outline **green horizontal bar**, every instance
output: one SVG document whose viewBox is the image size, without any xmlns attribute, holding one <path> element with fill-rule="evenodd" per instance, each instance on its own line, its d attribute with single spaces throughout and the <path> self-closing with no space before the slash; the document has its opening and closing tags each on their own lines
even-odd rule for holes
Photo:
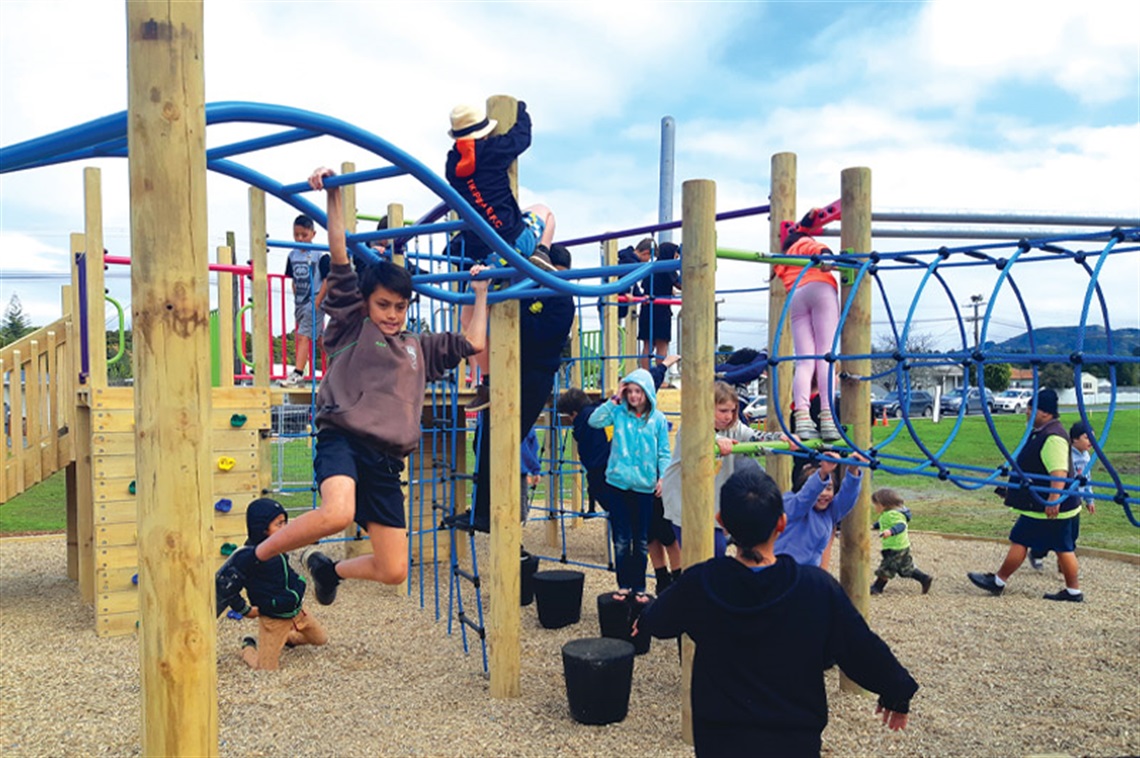
<svg viewBox="0 0 1140 758">
<path fill-rule="evenodd" d="M 379 222 L 387 216 L 380 216 L 368 214 L 358 213 L 356 217 L 359 220 Z M 405 219 L 404 224 L 405 227 L 414 226 L 416 222 L 413 220 Z"/>
<path fill-rule="evenodd" d="M 811 261 L 802 256 L 777 256 L 765 253 L 728 248 L 717 248 L 716 257 L 726 259 L 754 262 L 776 265 L 776 264 L 802 266 Z"/>
<path fill-rule="evenodd" d="M 781 441 L 774 441 L 770 442 L 741 442 L 733 447 L 733 454 L 754 455 L 761 455 L 770 450 L 781 450 L 785 451 L 791 449 L 790 443 Z M 819 438 L 800 442 L 799 447 L 817 450 L 830 449 L 837 446 L 828 444 Z"/>
</svg>

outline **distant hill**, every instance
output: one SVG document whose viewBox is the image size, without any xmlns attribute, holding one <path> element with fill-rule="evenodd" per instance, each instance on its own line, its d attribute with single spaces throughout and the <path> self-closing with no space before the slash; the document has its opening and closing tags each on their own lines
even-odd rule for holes
<svg viewBox="0 0 1140 758">
<path fill-rule="evenodd" d="M 1034 330 L 1034 347 L 1036 352 L 1046 354 L 1060 354 L 1071 353 L 1075 348 L 1079 329 L 1076 325 L 1067 327 L 1045 327 Z M 1113 342 L 1112 353 L 1116 355 L 1132 355 L 1133 348 L 1140 347 L 1140 328 L 1114 328 L 1112 332 Z M 1083 352 L 1088 353 L 1107 353 L 1107 335 L 1103 326 L 1090 326 L 1086 328 Z M 1012 352 L 1030 352 L 1030 342 L 1028 332 L 994 345 L 997 350 Z"/>
</svg>

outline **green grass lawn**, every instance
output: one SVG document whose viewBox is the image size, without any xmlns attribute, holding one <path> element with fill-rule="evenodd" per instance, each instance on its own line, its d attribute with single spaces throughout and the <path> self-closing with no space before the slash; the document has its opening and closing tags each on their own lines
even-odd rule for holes
<svg viewBox="0 0 1140 758">
<path fill-rule="evenodd" d="M 1006 538 L 1014 516 L 992 492 L 993 485 L 965 490 L 950 482 L 915 474 L 898 476 L 879 471 L 875 475 L 875 487 L 889 486 L 902 491 L 915 515 L 915 530 Z M 30 532 L 61 532 L 65 526 L 65 480 L 62 471 L 0 507 L 0 535 Z M 1080 545 L 1140 554 L 1140 529 L 1130 524 L 1121 507 L 1110 502 L 1100 502 L 1095 516 L 1082 516 Z M 1105 448 L 1125 485 L 1140 486 L 1140 410 L 1118 411 Z M 994 468 L 1003 460 L 982 417 L 966 417 L 953 442 L 941 457 L 960 465 Z M 289 443 L 279 465 L 286 481 L 305 481 L 311 471 L 311 458 L 304 439 Z M 952 432 L 955 419 L 950 418 L 936 425 L 926 418 L 914 421 L 922 441 L 933 451 L 939 449 Z M 1012 449 L 1026 429 L 1023 415 L 996 416 L 995 424 L 1004 443 Z M 914 458 L 923 457 L 905 429 L 882 450 L 883 454 Z M 287 507 L 305 507 L 312 502 L 310 491 L 283 493 L 279 497 Z M 877 447 L 897 429 L 898 421 L 892 419 L 890 427 L 873 426 L 873 438 Z M 1104 424 L 1104 413 L 1093 413 L 1090 419 L 1097 430 Z M 1108 481 L 1103 466 L 1098 464 L 1092 477 L 1098 481 Z M 890 464 L 914 470 L 918 464 L 890 460 Z M 1074 413 L 1062 413 L 1062 423 L 1070 424 L 1077 417 Z M 540 485 L 537 498 L 544 499 L 544 486 Z"/>
</svg>

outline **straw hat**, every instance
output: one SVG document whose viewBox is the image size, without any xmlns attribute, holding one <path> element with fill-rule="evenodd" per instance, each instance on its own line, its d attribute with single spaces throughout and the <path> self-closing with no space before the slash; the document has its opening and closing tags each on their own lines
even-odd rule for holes
<svg viewBox="0 0 1140 758">
<path fill-rule="evenodd" d="M 486 136 L 497 127 L 497 121 L 493 119 L 488 119 L 484 108 L 471 105 L 463 104 L 453 108 L 450 115 L 451 129 L 448 133 L 452 139 L 478 139 Z"/>
</svg>

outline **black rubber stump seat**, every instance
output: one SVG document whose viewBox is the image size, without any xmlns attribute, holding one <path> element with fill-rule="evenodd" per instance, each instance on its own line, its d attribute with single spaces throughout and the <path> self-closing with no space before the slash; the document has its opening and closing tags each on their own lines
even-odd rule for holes
<svg viewBox="0 0 1140 758">
<path fill-rule="evenodd" d="M 632 643 L 609 638 L 588 638 L 570 641 L 563 646 L 562 654 L 569 707 L 574 720 L 582 724 L 601 725 L 622 721 L 627 716 L 634 663 L 634 649 Z"/>
<path fill-rule="evenodd" d="M 580 620 L 584 578 L 584 572 L 569 570 L 549 570 L 536 572 L 533 577 L 534 591 L 539 621 L 544 628 L 555 629 L 576 623 Z"/>
</svg>

